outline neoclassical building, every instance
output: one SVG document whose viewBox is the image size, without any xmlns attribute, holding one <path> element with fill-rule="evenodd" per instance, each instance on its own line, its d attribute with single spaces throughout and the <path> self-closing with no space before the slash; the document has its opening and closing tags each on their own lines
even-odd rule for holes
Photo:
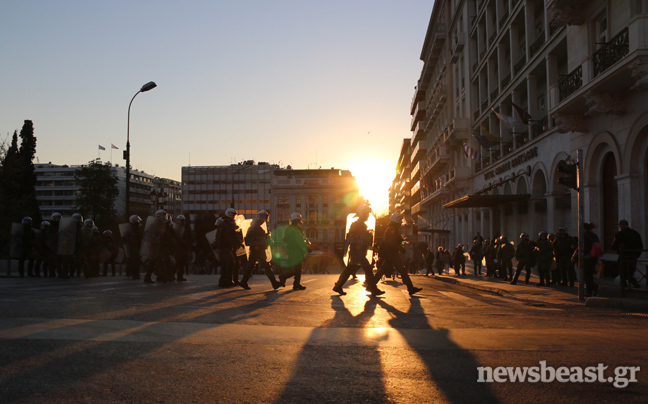
<svg viewBox="0 0 648 404">
<path fill-rule="evenodd" d="M 411 210 L 419 225 L 419 237 L 433 244 L 452 246 L 458 243 L 470 243 L 476 231 L 490 237 L 504 234 L 514 239 L 523 231 L 534 234 L 542 229 L 553 231 L 564 225 L 573 236 L 577 231 L 577 193 L 558 183 L 557 167 L 562 162 L 574 162 L 578 148 L 583 150 L 583 181 L 580 186 L 584 204 L 585 221 L 596 223 L 605 248 L 609 250 L 620 219 L 625 219 L 645 237 L 648 226 L 647 207 L 648 155 L 648 0 L 595 1 L 447 0 L 435 2 L 421 58 L 425 63 L 413 100 L 413 136 L 425 150 L 420 171 L 413 168 L 411 182 L 431 192 L 420 196 L 421 206 Z"/>
</svg>

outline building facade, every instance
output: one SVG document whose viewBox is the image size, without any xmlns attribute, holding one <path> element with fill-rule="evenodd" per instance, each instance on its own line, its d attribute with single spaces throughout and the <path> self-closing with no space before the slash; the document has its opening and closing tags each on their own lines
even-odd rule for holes
<svg viewBox="0 0 648 404">
<path fill-rule="evenodd" d="M 577 229 L 577 193 L 558 183 L 556 168 L 563 162 L 576 162 L 576 150 L 583 150 L 583 181 L 580 186 L 585 208 L 585 221 L 596 223 L 605 248 L 609 250 L 620 219 L 625 219 L 645 237 L 648 224 L 646 214 L 648 170 L 648 103 L 645 98 L 648 85 L 648 2 L 644 0 L 606 1 L 577 1 L 469 0 L 435 2 L 422 53 L 424 65 L 413 100 L 413 144 L 423 141 L 427 148 L 423 167 L 413 179 L 432 192 L 421 199 L 420 215 L 434 232 L 420 234 L 434 244 L 470 243 L 476 231 L 488 237 L 504 234 L 514 239 L 523 231 L 534 234 L 543 229 L 552 232 L 563 225 L 575 236 Z M 450 229 L 447 241 L 434 230 Z M 437 111 L 440 100 L 445 100 L 441 111 Z M 457 132 L 458 127 L 469 129 Z"/>
<path fill-rule="evenodd" d="M 227 208 L 232 207 L 248 218 L 253 218 L 260 209 L 270 212 L 270 229 L 288 224 L 292 213 L 297 212 L 302 215 L 306 234 L 315 249 L 323 249 L 332 252 L 343 248 L 346 220 L 347 215 L 355 210 L 360 201 L 357 185 L 355 179 L 348 170 L 330 169 L 305 169 L 279 168 L 279 166 L 261 162 L 257 164 L 251 160 L 242 163 L 224 166 L 183 167 L 183 212 L 193 220 L 200 214 L 223 214 Z"/>
<path fill-rule="evenodd" d="M 288 224 L 292 213 L 297 212 L 302 214 L 305 234 L 315 249 L 341 253 L 344 245 L 347 215 L 356 211 L 357 206 L 362 202 L 359 196 L 357 183 L 349 170 L 330 169 L 276 169 L 272 181 L 272 202 L 270 222 L 272 228 Z"/>
<path fill-rule="evenodd" d="M 75 175 L 80 166 L 58 165 L 49 163 L 45 164 L 34 164 L 37 179 L 35 192 L 42 218 L 50 218 L 52 213 L 57 212 L 65 216 L 69 216 L 78 211 L 76 197 L 80 191 L 80 184 Z M 131 170 L 131 214 L 137 214 L 141 216 L 146 216 L 153 213 L 154 203 L 151 199 L 151 193 L 155 188 L 154 184 L 162 184 L 158 187 L 166 192 L 162 206 L 175 216 L 180 213 L 181 194 L 180 183 L 173 180 L 156 177 L 137 170 Z M 125 219 L 125 199 L 126 177 L 125 168 L 115 165 L 110 167 L 112 173 L 117 179 L 117 187 L 119 191 L 119 195 L 114 202 L 117 218 Z"/>
<path fill-rule="evenodd" d="M 271 182 L 274 173 L 278 166 L 261 162 L 257 164 L 253 161 L 247 161 L 242 163 L 223 166 L 188 166 L 182 167 L 183 200 L 182 209 L 185 214 L 189 214 L 194 219 L 197 214 L 204 213 L 224 214 L 225 210 L 230 207 L 235 207 L 239 212 L 249 218 L 253 216 L 258 210 L 271 210 Z"/>
</svg>

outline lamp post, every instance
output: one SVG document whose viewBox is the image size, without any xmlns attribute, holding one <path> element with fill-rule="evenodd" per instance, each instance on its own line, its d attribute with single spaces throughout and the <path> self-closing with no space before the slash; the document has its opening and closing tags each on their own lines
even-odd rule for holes
<svg viewBox="0 0 648 404">
<path fill-rule="evenodd" d="M 156 191 L 158 190 L 154 189 L 150 192 L 149 196 L 156 208 L 155 210 L 163 209 L 164 207 L 165 197 L 167 196 L 166 192 L 160 191 Z"/>
<path fill-rule="evenodd" d="M 135 98 L 139 93 L 148 91 L 158 86 L 152 81 L 143 85 L 139 91 L 133 96 L 129 104 L 128 110 L 127 129 L 127 143 L 125 152 L 126 168 L 126 208 L 125 210 L 127 219 L 130 215 L 130 144 L 129 137 L 130 115 L 130 111 L 132 103 Z"/>
<path fill-rule="evenodd" d="M 232 194 L 231 204 L 231 208 L 234 208 L 234 181 L 235 177 L 239 172 L 252 166 L 253 165 L 244 165 L 243 167 L 238 169 L 233 173 L 232 178 L 231 190 Z"/>
</svg>

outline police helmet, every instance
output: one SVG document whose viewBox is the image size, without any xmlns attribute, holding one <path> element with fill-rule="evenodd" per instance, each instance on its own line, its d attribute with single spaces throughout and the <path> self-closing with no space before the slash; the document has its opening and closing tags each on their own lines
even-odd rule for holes
<svg viewBox="0 0 648 404">
<path fill-rule="evenodd" d="M 257 218 L 260 218 L 265 217 L 267 221 L 267 218 L 269 218 L 269 214 L 268 212 L 264 210 L 261 210 L 256 213 Z"/>
<path fill-rule="evenodd" d="M 236 215 L 237 213 L 236 209 L 230 207 L 225 211 L 225 215 L 228 216 L 233 215 L 231 214 Z"/>
<path fill-rule="evenodd" d="M 527 237 L 527 238 L 529 237 L 528 233 L 524 232 L 522 232 L 519 237 L 522 239 L 522 238 Z"/>
<path fill-rule="evenodd" d="M 224 218 L 220 217 L 216 220 L 215 224 L 216 226 L 220 226 L 224 221 Z"/>
<path fill-rule="evenodd" d="M 79 213 L 75 213 L 70 217 L 75 220 L 79 222 L 83 222 L 83 218 L 81 214 Z"/>
<path fill-rule="evenodd" d="M 57 212 L 53 212 L 51 216 L 52 221 L 59 222 L 62 217 L 63 216 L 59 213 Z"/>
<path fill-rule="evenodd" d="M 541 230 L 538 234 L 539 237 L 542 237 L 544 234 L 545 236 L 549 234 L 548 233 L 546 230 Z"/>
<path fill-rule="evenodd" d="M 33 222 L 32 218 L 27 216 L 22 219 L 22 223 L 23 225 L 27 225 L 31 226 Z"/>
<path fill-rule="evenodd" d="M 103 235 L 108 237 L 112 236 L 112 231 L 110 230 L 105 230 L 103 233 Z"/>
<path fill-rule="evenodd" d="M 47 227 L 51 225 L 52 224 L 48 221 L 42 221 L 41 224 L 41 229 L 45 229 Z"/>
<path fill-rule="evenodd" d="M 390 217 L 390 221 L 394 223 L 401 223 L 403 219 L 403 215 L 401 213 L 395 212 L 397 213 L 393 213 Z"/>
<path fill-rule="evenodd" d="M 155 212 L 155 216 L 158 217 L 162 218 L 166 218 L 166 211 L 164 209 L 160 209 Z"/>
<path fill-rule="evenodd" d="M 176 218 L 176 220 L 185 220 L 185 216 L 181 214 L 182 215 L 178 215 Z"/>
<path fill-rule="evenodd" d="M 295 212 L 291 214 L 290 219 L 291 222 L 300 221 L 302 221 L 302 216 L 300 213 L 296 212 Z"/>
<path fill-rule="evenodd" d="M 129 222 L 133 224 L 138 224 L 142 222 L 142 219 L 137 215 L 131 215 L 129 219 Z"/>
<path fill-rule="evenodd" d="M 370 214 L 372 211 L 371 207 L 365 204 L 363 204 L 359 206 L 356 213 L 356 216 L 361 216 Z"/>
<path fill-rule="evenodd" d="M 86 219 L 84 222 L 84 226 L 92 228 L 93 226 L 94 228 L 94 223 L 92 219 Z"/>
</svg>

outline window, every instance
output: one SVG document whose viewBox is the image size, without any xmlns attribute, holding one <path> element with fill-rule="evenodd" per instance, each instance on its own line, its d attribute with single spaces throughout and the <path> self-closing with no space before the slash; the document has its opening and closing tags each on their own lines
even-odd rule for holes
<svg viewBox="0 0 648 404">
<path fill-rule="evenodd" d="M 306 206 L 311 207 L 317 207 L 317 195 L 308 195 L 308 199 L 307 201 L 308 205 Z"/>
<path fill-rule="evenodd" d="M 278 196 L 277 202 L 277 206 L 280 207 L 288 207 L 290 206 L 289 197 L 287 196 Z"/>
<path fill-rule="evenodd" d="M 296 196 L 295 199 L 295 206 L 298 208 L 302 207 L 301 206 L 301 196 Z"/>
<path fill-rule="evenodd" d="M 307 213 L 307 220 L 311 222 L 316 222 L 317 220 L 317 211 L 315 210 L 308 210 Z"/>
<path fill-rule="evenodd" d="M 595 49 L 598 49 L 606 44 L 608 35 L 607 10 L 603 10 L 594 20 L 594 29 Z"/>
<path fill-rule="evenodd" d="M 316 240 L 317 238 L 317 229 L 313 228 L 309 228 L 308 230 L 307 228 L 306 234 L 307 238 L 311 240 Z"/>
<path fill-rule="evenodd" d="M 328 198 L 327 196 L 323 196 L 322 199 L 322 205 L 324 208 L 328 207 Z"/>
</svg>

